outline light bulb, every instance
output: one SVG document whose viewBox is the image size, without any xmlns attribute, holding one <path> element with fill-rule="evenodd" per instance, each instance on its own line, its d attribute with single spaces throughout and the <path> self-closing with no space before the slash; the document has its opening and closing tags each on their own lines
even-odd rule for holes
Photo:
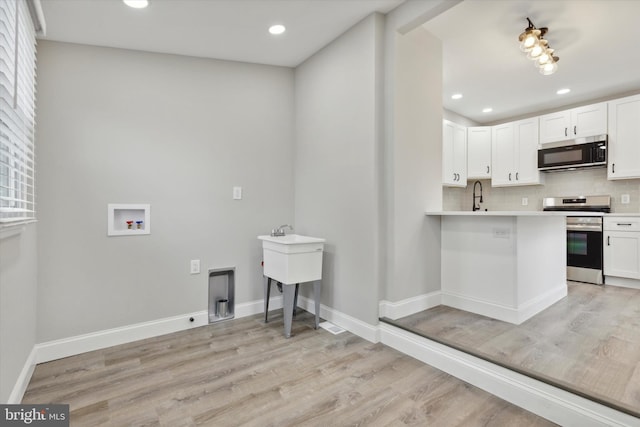
<svg viewBox="0 0 640 427">
<path fill-rule="evenodd" d="M 123 0 L 123 1 L 127 6 L 138 9 L 145 8 L 148 6 L 148 0 Z"/>
<path fill-rule="evenodd" d="M 274 35 L 278 35 L 284 33 L 286 30 L 285 26 L 280 24 L 275 24 L 277 25 L 274 25 L 269 28 L 269 32 Z"/>
<path fill-rule="evenodd" d="M 527 52 L 539 41 L 540 31 L 536 29 L 528 29 L 524 31 L 526 32 L 521 33 L 519 37 L 520 42 L 520 49 L 525 52 Z"/>
<path fill-rule="evenodd" d="M 540 73 L 544 75 L 550 75 L 556 72 L 557 70 L 557 64 L 554 59 L 554 61 L 548 62 L 542 66 L 540 68 Z"/>
<path fill-rule="evenodd" d="M 549 48 L 545 49 L 543 53 L 538 57 L 536 61 L 536 65 L 541 66 L 553 60 L 553 54 L 554 50 Z"/>
<path fill-rule="evenodd" d="M 544 52 L 544 48 L 540 43 L 536 43 L 529 51 L 527 57 L 530 59 L 535 59 L 539 57 Z"/>
</svg>

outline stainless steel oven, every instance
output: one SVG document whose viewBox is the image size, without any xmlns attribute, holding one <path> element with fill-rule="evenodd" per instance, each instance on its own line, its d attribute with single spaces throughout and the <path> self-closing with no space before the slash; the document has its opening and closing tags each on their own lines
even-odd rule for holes
<svg viewBox="0 0 640 427">
<path fill-rule="evenodd" d="M 567 220 L 567 280 L 577 281 L 598 284 L 603 284 L 603 275 L 602 271 L 603 265 L 603 220 L 601 216 L 595 217 L 573 217 L 569 216 Z"/>
<path fill-rule="evenodd" d="M 599 213 L 610 212 L 610 196 L 581 196 L 575 197 L 544 198 L 543 203 L 543 210 L 550 211 L 567 211 L 567 280 L 591 283 L 600 285 L 604 283 L 603 272 L 603 217 Z M 589 212 L 588 214 L 580 212 Z"/>
</svg>

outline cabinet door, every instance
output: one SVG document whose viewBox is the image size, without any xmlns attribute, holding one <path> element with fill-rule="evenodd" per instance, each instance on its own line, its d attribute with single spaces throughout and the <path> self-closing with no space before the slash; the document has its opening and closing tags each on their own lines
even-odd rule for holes
<svg viewBox="0 0 640 427">
<path fill-rule="evenodd" d="M 492 127 L 492 147 L 491 151 L 492 165 L 492 186 L 504 186 L 513 185 L 515 181 L 514 161 L 515 157 L 514 127 L 511 122 L 506 124 L 499 125 Z"/>
<path fill-rule="evenodd" d="M 608 179 L 640 178 L 640 95 L 637 95 L 608 102 L 608 111 L 609 115 L 608 126 L 609 131 L 608 152 Z"/>
<path fill-rule="evenodd" d="M 517 185 L 536 184 L 540 184 L 540 173 L 537 166 L 538 132 L 538 118 L 533 118 L 519 121 L 514 123 L 514 127 L 516 144 L 515 180 Z"/>
<path fill-rule="evenodd" d="M 471 127 L 467 128 L 467 177 L 475 179 L 486 179 L 491 178 L 491 127 Z"/>
<path fill-rule="evenodd" d="M 559 141 L 566 140 L 571 138 L 569 131 L 571 123 L 571 118 L 570 111 L 562 111 L 541 116 L 539 125 L 540 127 L 540 138 L 539 140 L 540 144 L 544 144 Z"/>
<path fill-rule="evenodd" d="M 640 232 L 606 231 L 604 235 L 603 268 L 605 275 L 636 279 L 640 279 Z"/>
<path fill-rule="evenodd" d="M 443 123 L 443 172 L 442 181 L 444 186 L 453 186 L 466 187 L 466 128 L 446 120 Z"/>
<path fill-rule="evenodd" d="M 571 110 L 571 124 L 570 135 L 575 138 L 607 134 L 607 103 L 600 103 L 577 108 Z"/>
</svg>

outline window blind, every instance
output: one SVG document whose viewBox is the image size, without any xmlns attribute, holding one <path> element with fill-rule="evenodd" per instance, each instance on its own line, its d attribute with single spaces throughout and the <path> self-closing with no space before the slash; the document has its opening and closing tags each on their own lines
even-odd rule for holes
<svg viewBox="0 0 640 427">
<path fill-rule="evenodd" d="M 34 139 L 35 117 L 35 78 L 36 64 L 35 31 L 27 3 L 23 0 L 1 0 L 0 5 L 0 226 L 8 225 L 35 220 L 36 203 L 35 198 L 35 152 Z"/>
</svg>

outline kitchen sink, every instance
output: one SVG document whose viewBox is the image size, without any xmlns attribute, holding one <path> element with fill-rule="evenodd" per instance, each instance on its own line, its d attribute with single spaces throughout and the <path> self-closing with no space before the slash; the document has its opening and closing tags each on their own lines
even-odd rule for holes
<svg viewBox="0 0 640 427">
<path fill-rule="evenodd" d="M 325 239 L 294 234 L 280 236 L 263 235 L 258 237 L 263 243 L 264 275 L 283 284 L 293 284 L 320 280 L 322 276 L 322 256 Z"/>
</svg>

